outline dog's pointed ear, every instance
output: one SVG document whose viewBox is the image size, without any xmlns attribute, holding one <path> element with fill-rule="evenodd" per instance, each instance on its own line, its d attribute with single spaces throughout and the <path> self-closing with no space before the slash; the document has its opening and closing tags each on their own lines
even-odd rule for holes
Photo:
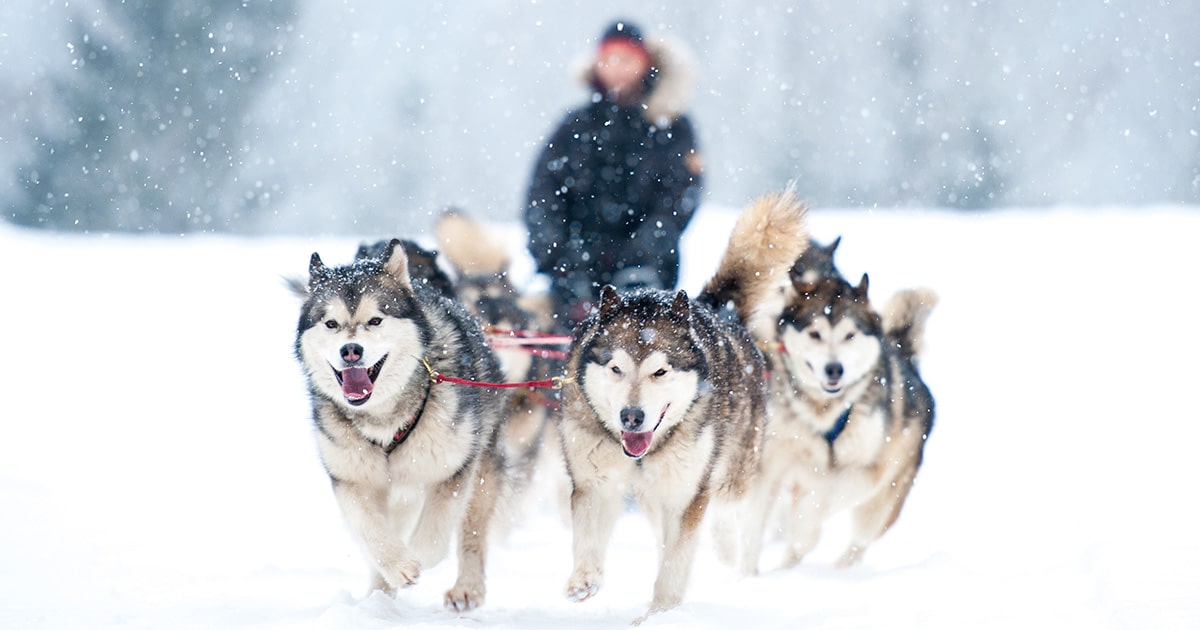
<svg viewBox="0 0 1200 630">
<path fill-rule="evenodd" d="M 326 271 L 326 267 L 317 252 L 314 252 L 310 258 L 309 272 L 310 278 L 309 282 L 311 286 L 313 284 L 320 278 L 324 277 Z"/>
<path fill-rule="evenodd" d="M 670 312 L 672 318 L 680 322 L 686 323 L 690 321 L 691 309 L 691 303 L 686 291 L 681 289 L 677 292 L 672 301 Z"/>
<path fill-rule="evenodd" d="M 602 287 L 600 294 L 599 317 L 605 318 L 620 305 L 621 299 L 615 288 L 611 285 L 607 284 Z"/>
<path fill-rule="evenodd" d="M 869 283 L 868 274 L 864 272 L 858 286 L 853 289 L 853 295 L 856 300 L 864 300 L 867 298 Z"/>
<path fill-rule="evenodd" d="M 388 244 L 383 257 L 386 262 L 383 270 L 402 288 L 411 290 L 412 286 L 411 281 L 408 258 L 400 240 L 393 238 Z"/>
<path fill-rule="evenodd" d="M 840 234 L 834 240 L 828 247 L 828 253 L 832 256 L 838 247 L 842 238 Z"/>
</svg>

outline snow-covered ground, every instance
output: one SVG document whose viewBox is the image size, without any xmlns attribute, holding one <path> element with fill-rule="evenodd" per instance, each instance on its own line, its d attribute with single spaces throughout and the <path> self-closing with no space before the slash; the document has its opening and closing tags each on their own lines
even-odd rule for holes
<svg viewBox="0 0 1200 630">
<path fill-rule="evenodd" d="M 28 232 L 0 224 L 0 334 L 3 411 L 0 415 L 0 627 L 7 628 L 606 628 L 623 626 L 643 612 L 650 596 L 656 558 L 641 514 L 622 518 L 608 555 L 606 586 L 590 601 L 572 605 L 562 593 L 570 567 L 570 537 L 550 492 L 535 497 L 524 520 L 490 554 L 488 603 L 461 618 L 441 609 L 441 594 L 453 580 L 453 560 L 426 571 L 420 584 L 393 599 L 364 593 L 366 571 L 337 513 L 312 440 L 305 390 L 291 348 L 298 308 L 279 277 L 302 274 L 313 249 L 331 263 L 348 260 L 357 242 L 349 239 L 75 236 Z M 852 571 L 834 571 L 838 532 L 801 568 L 742 578 L 716 561 L 711 545 L 702 543 L 685 604 L 646 622 L 646 627 L 765 628 L 1179 628 L 1200 626 L 1200 521 L 1195 484 L 1200 481 L 1200 407 L 1193 400 L 1200 374 L 1197 326 L 1200 211 L 1168 207 L 997 211 L 981 214 L 904 210 L 815 210 L 809 224 L 819 241 L 844 235 L 837 262 L 848 277 L 870 271 L 872 298 L 880 302 L 897 288 L 920 285 L 936 288 L 942 300 L 930 321 L 923 372 L 938 401 L 938 416 L 918 482 L 898 523 Z M 734 214 L 705 207 L 686 238 L 684 287 L 695 291 L 712 268 Z M 516 252 L 522 252 L 520 228 L 503 224 Z M 763 563 L 770 570 L 780 549 L 770 547 Z M 528 279 L 529 262 L 519 257 L 517 275 Z"/>
</svg>

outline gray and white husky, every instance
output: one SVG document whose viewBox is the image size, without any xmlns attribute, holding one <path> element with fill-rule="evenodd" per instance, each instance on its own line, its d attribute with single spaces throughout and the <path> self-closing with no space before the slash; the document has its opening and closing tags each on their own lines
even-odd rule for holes
<svg viewBox="0 0 1200 630">
<path fill-rule="evenodd" d="M 817 545 L 826 518 L 839 511 L 852 510 L 851 542 L 837 564 L 846 567 L 858 563 L 867 548 L 896 521 L 917 473 L 934 419 L 934 398 L 916 370 L 916 353 L 921 346 L 926 318 L 936 301 L 936 294 L 924 288 L 899 292 L 889 303 L 886 317 L 881 317 L 868 302 L 868 279 L 865 273 L 856 287 L 834 273 L 821 273 L 810 282 L 794 269 L 788 301 L 774 318 L 776 324 L 765 344 L 772 367 L 771 390 L 771 420 L 751 509 L 745 511 L 741 568 L 746 574 L 756 573 L 766 522 L 777 503 L 783 503 L 785 550 L 784 567 L 796 564 Z"/>
<path fill-rule="evenodd" d="M 766 388 L 763 358 L 744 327 L 715 312 L 731 301 L 744 322 L 760 299 L 772 291 L 808 242 L 803 223 L 804 208 L 789 190 L 754 201 L 739 218 L 717 272 L 695 301 L 684 292 L 641 289 L 621 296 L 611 286 L 603 287 L 598 310 L 576 327 L 567 373 L 575 379 L 565 387 L 561 436 L 571 484 L 574 568 L 565 587 L 570 600 L 583 601 L 597 593 L 602 583 L 604 553 L 627 494 L 633 494 L 653 524 L 660 561 L 648 614 L 678 605 L 685 595 L 700 524 L 711 501 L 732 502 L 742 500 L 756 472 L 766 418 Z"/>
<path fill-rule="evenodd" d="M 543 380 L 563 374 L 562 346 L 541 346 L 505 343 L 522 340 L 517 334 L 528 334 L 532 337 L 551 333 L 555 327 L 549 296 L 522 292 L 510 279 L 511 254 L 507 243 L 484 223 L 457 209 L 451 208 L 442 213 L 434 225 L 441 256 L 455 276 L 453 286 L 457 299 L 491 331 L 491 341 L 508 381 L 512 383 Z M 551 484 L 563 514 L 567 511 L 567 482 L 557 436 L 557 410 L 560 406 L 557 392 L 531 388 L 512 389 L 499 446 L 504 450 L 515 480 L 510 502 L 501 507 L 502 521 L 511 526 L 520 518 L 522 501 L 531 498 L 535 476 Z"/>
<path fill-rule="evenodd" d="M 346 523 L 359 542 L 373 575 L 372 586 L 390 593 L 416 582 L 421 571 L 446 557 L 452 537 L 457 537 L 459 577 L 445 596 L 445 606 L 462 612 L 481 604 L 485 596 L 484 569 L 488 534 L 495 502 L 507 485 L 502 451 L 495 446 L 506 394 L 499 390 L 435 383 L 431 372 L 477 381 L 500 382 L 503 374 L 477 323 L 462 307 L 423 282 L 412 282 L 407 255 L 399 240 L 393 240 L 376 256 L 365 256 L 346 266 L 326 266 L 315 252 L 310 261 L 310 276 L 297 330 L 295 351 L 308 380 L 319 453 Z"/>
</svg>

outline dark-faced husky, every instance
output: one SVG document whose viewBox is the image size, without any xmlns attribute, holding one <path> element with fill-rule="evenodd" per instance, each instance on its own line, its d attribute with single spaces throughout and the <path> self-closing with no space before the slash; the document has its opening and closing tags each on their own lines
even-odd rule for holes
<svg viewBox="0 0 1200 630">
<path fill-rule="evenodd" d="M 802 281 L 810 283 L 824 277 L 840 278 L 841 276 L 834 262 L 834 256 L 842 238 L 838 236 L 828 245 L 823 245 L 815 241 L 810 241 L 809 247 L 794 263 L 788 274 L 793 278 L 798 278 Z"/>
<path fill-rule="evenodd" d="M 699 527 L 711 500 L 729 503 L 742 499 L 756 472 L 766 418 L 764 359 L 743 326 L 714 312 L 731 301 L 743 320 L 755 308 L 757 300 L 770 292 L 808 242 L 803 223 L 804 208 L 789 191 L 755 200 L 740 216 L 717 272 L 695 301 L 682 292 L 642 289 L 620 296 L 612 286 L 602 288 L 598 309 L 576 327 L 567 373 L 575 379 L 564 390 L 562 441 L 572 488 L 574 568 L 566 587 L 568 598 L 579 602 L 596 594 L 602 583 L 604 553 L 628 492 L 633 495 L 652 522 L 660 553 L 653 595 L 648 614 L 680 604 L 687 586 Z"/>
<path fill-rule="evenodd" d="M 455 295 L 489 330 L 489 337 L 509 383 L 539 381 L 562 374 L 564 351 L 560 340 L 559 345 L 539 345 L 535 342 L 547 339 L 554 326 L 548 297 L 521 293 L 512 283 L 509 275 L 511 262 L 510 249 L 482 224 L 460 210 L 450 208 L 437 219 L 435 230 L 440 250 L 455 276 Z M 515 484 L 512 503 L 504 506 L 505 518 L 510 522 L 519 517 L 519 504 L 528 492 L 535 475 L 540 474 L 551 479 L 562 497 L 561 504 L 566 506 L 565 478 L 554 419 L 560 403 L 556 392 L 533 388 L 513 389 L 505 415 L 505 428 L 500 445 L 511 465 Z"/>
<path fill-rule="evenodd" d="M 494 448 L 506 394 L 499 390 L 434 383 L 433 372 L 488 383 L 502 379 L 498 362 L 488 346 L 478 324 L 462 307 L 409 275 L 408 258 L 399 240 L 392 240 L 378 256 L 368 256 L 345 266 L 327 266 L 313 253 L 307 294 L 298 323 L 295 350 L 308 379 L 319 453 L 345 521 L 356 538 L 373 573 L 372 586 L 390 593 L 416 582 L 421 570 L 440 561 L 447 553 L 452 536 L 458 539 L 458 578 L 445 597 L 446 607 L 462 611 L 481 604 L 485 595 L 484 572 L 487 538 L 495 501 L 507 484 L 501 450 Z"/>
<path fill-rule="evenodd" d="M 785 567 L 796 564 L 817 545 L 825 519 L 839 510 L 852 510 L 851 544 L 838 561 L 840 567 L 858 563 L 866 549 L 896 521 L 922 461 L 924 444 L 933 426 L 934 400 L 914 367 L 912 348 L 919 348 L 926 315 L 936 297 L 927 290 L 905 291 L 892 300 L 889 328 L 869 304 L 867 275 L 855 287 L 833 274 L 808 282 L 794 272 L 792 296 L 777 317 L 768 355 L 772 363 L 771 396 L 771 422 L 763 454 L 763 466 L 745 522 L 742 568 L 745 573 L 756 573 L 765 523 L 777 501 L 784 503 Z"/>
</svg>

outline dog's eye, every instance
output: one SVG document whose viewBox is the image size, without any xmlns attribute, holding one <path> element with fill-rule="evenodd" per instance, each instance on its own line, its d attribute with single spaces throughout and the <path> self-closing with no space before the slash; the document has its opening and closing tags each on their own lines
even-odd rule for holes
<svg viewBox="0 0 1200 630">
<path fill-rule="evenodd" d="M 614 365 L 611 368 L 611 372 L 615 375 L 621 376 L 623 373 L 621 369 L 618 366 Z"/>
<path fill-rule="evenodd" d="M 815 331 L 810 331 L 809 333 L 809 337 L 814 340 L 820 341 L 821 339 L 821 335 L 819 332 Z"/>
<path fill-rule="evenodd" d="M 851 332 L 852 333 L 848 333 L 845 337 L 845 340 L 848 341 L 854 339 L 855 335 L 855 333 Z"/>
<path fill-rule="evenodd" d="M 653 377 L 658 378 L 666 375 L 668 371 L 664 368 L 660 368 L 660 369 L 653 373 L 652 375 Z"/>
<path fill-rule="evenodd" d="M 381 325 L 383 321 L 381 317 L 374 317 L 368 320 L 367 325 L 372 326 L 377 326 Z"/>
<path fill-rule="evenodd" d="M 324 322 L 325 327 L 332 330 L 338 328 L 338 323 L 334 320 L 331 319 Z"/>
</svg>

